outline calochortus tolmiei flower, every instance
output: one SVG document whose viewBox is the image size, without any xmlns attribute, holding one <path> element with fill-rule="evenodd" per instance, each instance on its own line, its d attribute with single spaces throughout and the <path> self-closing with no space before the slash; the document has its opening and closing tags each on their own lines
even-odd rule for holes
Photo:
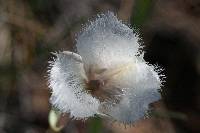
<svg viewBox="0 0 200 133">
<path fill-rule="evenodd" d="M 115 15 L 110 11 L 105 14 L 98 15 L 97 18 L 84 27 L 81 32 L 77 35 L 76 44 L 77 53 L 66 51 L 55 53 L 56 57 L 53 61 L 50 61 L 49 78 L 49 85 L 52 94 L 50 100 L 53 106 L 57 108 L 62 112 L 66 113 L 70 113 L 70 117 L 77 119 L 86 119 L 95 115 L 109 117 L 120 122 L 129 124 L 142 117 L 143 117 L 148 109 L 148 104 L 160 99 L 160 94 L 158 90 L 161 85 L 160 75 L 158 74 L 159 68 L 148 64 L 143 58 L 143 52 L 138 50 L 141 48 L 139 42 L 139 38 L 131 28 L 119 21 Z"/>
</svg>

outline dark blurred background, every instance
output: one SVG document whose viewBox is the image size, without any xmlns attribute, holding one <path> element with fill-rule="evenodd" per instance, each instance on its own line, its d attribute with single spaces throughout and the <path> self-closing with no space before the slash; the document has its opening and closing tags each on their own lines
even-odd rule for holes
<svg viewBox="0 0 200 133">
<path fill-rule="evenodd" d="M 65 127 L 59 132 L 64 133 L 146 133 L 200 133 L 200 0 L 0 0 L 0 133 L 55 133 L 50 127 L 48 121 L 48 115 L 51 107 L 48 101 L 50 94 L 47 85 L 47 73 L 48 61 L 52 56 L 49 52 L 61 50 L 74 50 L 75 39 L 75 35 L 80 29 L 82 24 L 86 23 L 88 19 L 95 17 L 97 13 L 104 12 L 110 10 L 117 14 L 119 18 L 136 29 L 140 34 L 143 39 L 142 43 L 146 52 L 144 56 L 146 61 L 152 64 L 157 64 L 163 68 L 166 79 L 161 91 L 163 98 L 159 101 L 152 104 L 156 111 L 149 119 L 142 119 L 130 126 L 125 126 L 116 122 L 110 122 L 100 118 L 92 118 L 84 122 L 72 120 L 65 118 Z"/>
</svg>

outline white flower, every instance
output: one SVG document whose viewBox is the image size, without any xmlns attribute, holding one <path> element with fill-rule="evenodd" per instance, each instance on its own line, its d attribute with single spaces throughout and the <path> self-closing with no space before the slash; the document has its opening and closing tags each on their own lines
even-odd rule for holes
<svg viewBox="0 0 200 133">
<path fill-rule="evenodd" d="M 139 39 L 137 35 L 132 32 L 134 31 L 116 18 L 113 13 L 109 12 L 108 13 L 99 15 L 97 18 L 88 25 L 84 27 L 83 31 L 77 36 L 76 45 L 78 54 L 67 51 L 56 53 L 56 59 L 50 63 L 49 78 L 49 86 L 52 92 L 51 98 L 50 100 L 53 106 L 57 107 L 60 111 L 70 113 L 70 116 L 76 119 L 86 119 L 97 114 L 97 115 L 110 117 L 120 122 L 128 124 L 133 122 L 144 116 L 148 108 L 149 103 L 153 102 L 161 98 L 158 90 L 162 84 L 159 76 L 154 67 L 154 66 L 147 64 L 144 60 L 142 54 L 138 55 L 139 54 L 138 50 L 140 46 L 138 42 Z"/>
</svg>

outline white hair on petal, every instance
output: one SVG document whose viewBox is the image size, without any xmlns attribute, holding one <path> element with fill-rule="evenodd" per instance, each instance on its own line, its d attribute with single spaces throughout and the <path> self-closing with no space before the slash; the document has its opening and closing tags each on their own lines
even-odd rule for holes
<svg viewBox="0 0 200 133">
<path fill-rule="evenodd" d="M 56 54 L 57 58 L 52 62 L 51 67 L 49 73 L 49 87 L 50 87 L 52 91 L 51 100 L 50 100 L 52 104 L 63 112 L 68 112 L 72 115 L 71 116 L 77 119 L 83 118 L 81 119 L 83 119 L 93 115 L 97 113 L 99 102 L 96 98 L 93 97 L 89 94 L 87 92 L 84 88 L 85 87 L 84 80 L 88 80 L 87 79 L 83 79 L 86 77 L 84 71 L 81 57 L 78 55 L 74 53 L 65 51 L 66 52 Z"/>
<path fill-rule="evenodd" d="M 130 75 L 127 75 L 126 80 L 130 77 L 129 81 L 131 85 L 132 83 L 132 88 L 124 88 L 124 90 L 126 90 L 124 95 L 122 99 L 118 105 L 112 106 L 106 105 L 108 106 L 104 112 L 111 117 L 116 120 L 126 124 L 130 124 L 137 120 L 138 120 L 143 117 L 144 117 L 148 109 L 148 105 L 153 102 L 160 99 L 161 98 L 160 94 L 158 91 L 159 87 L 160 89 L 161 82 L 159 78 L 159 75 L 153 70 L 153 66 L 149 66 L 145 63 L 143 62 L 139 62 L 135 64 L 136 69 L 132 69 L 133 72 L 129 71 Z"/>
<path fill-rule="evenodd" d="M 120 64 L 129 62 L 130 60 L 134 60 L 136 54 L 137 54 L 139 46 L 138 41 L 138 37 L 132 33 L 134 31 L 117 19 L 117 17 L 111 12 L 107 12 L 109 13 L 98 15 L 97 19 L 93 21 L 89 22 L 91 23 L 85 27 L 82 32 L 78 35 L 77 40 L 77 45 L 76 43 L 78 53 L 82 56 L 84 62 L 87 69 L 91 64 L 99 68 L 111 68 L 115 66 Z"/>
</svg>

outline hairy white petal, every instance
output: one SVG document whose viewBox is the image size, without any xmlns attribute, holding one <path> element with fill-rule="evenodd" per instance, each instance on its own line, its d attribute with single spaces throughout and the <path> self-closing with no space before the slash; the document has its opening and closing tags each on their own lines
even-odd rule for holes
<svg viewBox="0 0 200 133">
<path fill-rule="evenodd" d="M 50 77 L 49 81 L 50 85 L 49 85 L 52 90 L 51 101 L 52 104 L 63 112 L 70 112 L 71 116 L 77 119 L 84 118 L 88 118 L 86 117 L 92 116 L 97 113 L 97 110 L 99 105 L 99 101 L 95 98 L 93 97 L 85 91 L 85 85 L 84 80 L 87 80 L 84 72 L 82 60 L 80 56 L 76 54 L 71 52 L 66 51 L 55 55 L 57 56 L 57 57 L 53 63 L 52 61 L 50 72 Z"/>
<path fill-rule="evenodd" d="M 145 116 L 146 111 L 147 112 L 149 104 L 161 98 L 159 91 L 158 93 L 158 89 L 160 88 L 161 82 L 159 78 L 159 76 L 155 71 L 153 67 L 154 66 L 148 66 L 146 63 L 142 62 L 138 62 L 134 65 L 134 69 L 130 69 L 127 74 L 127 76 L 122 75 L 122 77 L 117 77 L 121 80 L 117 80 L 122 83 L 120 84 L 125 86 L 128 84 L 124 84 L 124 82 L 128 83 L 129 80 L 129 82 L 128 86 L 132 86 L 132 88 L 123 88 L 124 91 L 125 89 L 125 94 L 124 94 L 122 99 L 118 105 L 117 103 L 114 107 L 112 104 L 108 104 L 102 109 L 104 113 L 114 118 L 114 119 L 126 124 L 130 124 L 139 119 Z"/>
<path fill-rule="evenodd" d="M 101 69 L 104 68 L 112 68 L 116 66 L 117 65 L 129 62 L 130 60 L 134 60 L 136 54 L 137 54 L 139 46 L 138 41 L 138 37 L 132 33 L 134 31 L 117 19 L 117 17 L 111 12 L 107 12 L 109 13 L 99 15 L 98 18 L 94 21 L 90 22 L 90 25 L 86 26 L 80 34 L 78 35 L 77 42 L 76 46 L 77 46 L 78 53 L 83 57 L 83 61 L 86 67 L 87 70 L 89 68 L 88 67 L 92 65 L 96 67 Z"/>
</svg>

